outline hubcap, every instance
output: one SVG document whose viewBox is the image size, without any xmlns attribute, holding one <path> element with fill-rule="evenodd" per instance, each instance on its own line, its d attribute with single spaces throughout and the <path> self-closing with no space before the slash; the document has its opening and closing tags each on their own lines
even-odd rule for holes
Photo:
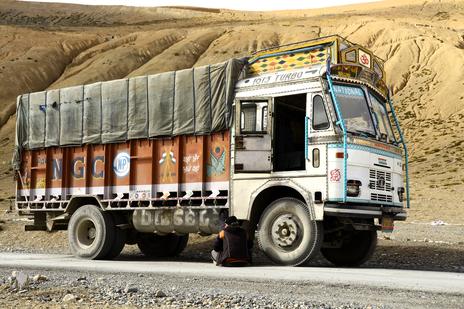
<svg viewBox="0 0 464 309">
<path fill-rule="evenodd" d="M 80 246 L 84 248 L 91 246 L 95 240 L 97 231 L 95 225 L 91 220 L 85 219 L 78 224 L 77 229 L 77 240 Z"/>
<path fill-rule="evenodd" d="M 298 238 L 298 223 L 292 214 L 286 214 L 278 217 L 274 222 L 272 226 L 272 239 L 275 244 L 281 247 L 289 247 L 293 246 Z"/>
</svg>

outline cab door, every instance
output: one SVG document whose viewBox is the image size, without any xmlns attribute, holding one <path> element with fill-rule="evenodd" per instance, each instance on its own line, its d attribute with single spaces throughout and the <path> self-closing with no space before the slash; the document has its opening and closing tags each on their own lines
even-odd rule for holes
<svg viewBox="0 0 464 309">
<path fill-rule="evenodd" d="M 272 171 L 272 151 L 271 112 L 271 98 L 254 98 L 252 99 L 241 99 L 236 101 L 235 134 L 235 163 L 234 167 L 235 173 L 248 172 L 268 172 Z"/>
<path fill-rule="evenodd" d="M 323 142 L 325 137 L 333 135 L 333 130 L 329 116 L 328 110 L 322 93 L 317 92 L 315 93 L 308 93 L 307 102 L 307 113 L 306 124 L 308 140 L 307 141 L 307 149 L 305 153 L 306 157 L 306 165 L 308 173 L 312 175 L 325 175 L 327 172 L 327 145 Z"/>
</svg>

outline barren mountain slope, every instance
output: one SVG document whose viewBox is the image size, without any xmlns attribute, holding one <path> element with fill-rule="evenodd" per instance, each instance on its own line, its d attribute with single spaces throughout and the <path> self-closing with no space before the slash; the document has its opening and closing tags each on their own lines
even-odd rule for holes
<svg viewBox="0 0 464 309">
<path fill-rule="evenodd" d="M 464 125 L 461 121 L 464 117 L 464 3 L 460 1 L 394 1 L 319 10 L 266 13 L 252 13 L 221 10 L 213 11 L 178 8 L 149 9 L 113 7 L 109 8 L 9 2 L 0 4 L 0 38 L 0 87 L 1 125 L 14 111 L 15 97 L 22 93 L 79 84 L 184 68 L 222 61 L 231 57 L 245 56 L 258 49 L 333 34 L 339 34 L 354 42 L 368 47 L 385 60 L 389 85 L 393 89 L 395 104 L 408 140 L 411 154 L 412 192 L 412 220 L 430 220 L 438 218 L 452 222 L 463 222 L 464 208 L 461 201 L 464 197 Z M 13 196 L 12 173 L 8 165 L 14 138 L 14 116 L 0 131 L 0 154 L 3 158 L 0 165 L 2 196 Z"/>
</svg>

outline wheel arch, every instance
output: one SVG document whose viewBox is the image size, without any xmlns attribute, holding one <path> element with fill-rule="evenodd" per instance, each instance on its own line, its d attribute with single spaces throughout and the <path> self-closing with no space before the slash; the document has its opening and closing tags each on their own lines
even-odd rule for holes
<svg viewBox="0 0 464 309">
<path fill-rule="evenodd" d="M 76 196 L 72 196 L 67 206 L 66 205 L 65 213 L 72 215 L 76 210 L 82 206 L 87 205 L 93 205 L 100 208 L 104 211 L 104 208 L 98 197 L 89 195 L 78 195 Z"/>
<path fill-rule="evenodd" d="M 254 192 L 251 197 L 248 218 L 250 222 L 250 227 L 253 231 L 255 229 L 264 210 L 274 201 L 280 198 L 288 197 L 295 198 L 305 203 L 308 207 L 312 218 L 315 218 L 312 200 L 310 194 L 291 181 L 287 181 L 283 182 L 266 184 Z"/>
</svg>

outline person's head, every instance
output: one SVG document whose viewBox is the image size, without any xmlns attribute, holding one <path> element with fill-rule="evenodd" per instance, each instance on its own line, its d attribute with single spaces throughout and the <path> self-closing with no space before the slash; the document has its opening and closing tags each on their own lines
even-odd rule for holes
<svg viewBox="0 0 464 309">
<path fill-rule="evenodd" d="M 225 225 L 226 227 L 229 226 L 239 225 L 238 219 L 234 216 L 232 216 L 228 217 L 225 221 Z"/>
</svg>

